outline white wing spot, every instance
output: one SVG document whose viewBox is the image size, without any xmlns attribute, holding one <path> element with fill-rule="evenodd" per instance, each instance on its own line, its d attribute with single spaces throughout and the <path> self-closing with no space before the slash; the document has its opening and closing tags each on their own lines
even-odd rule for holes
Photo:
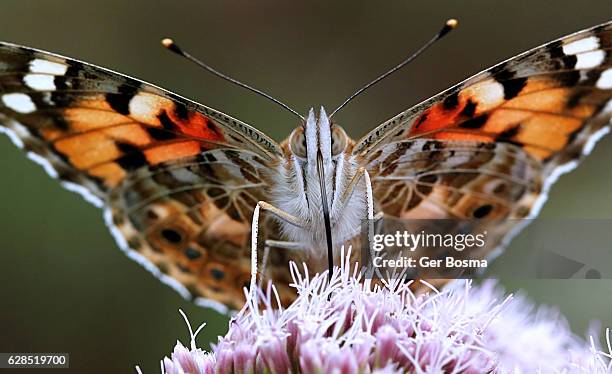
<svg viewBox="0 0 612 374">
<path fill-rule="evenodd" d="M 50 75 L 42 74 L 29 74 L 24 77 L 24 81 L 27 86 L 31 88 L 36 90 L 41 91 L 55 90 L 56 88 L 54 81 L 54 76 Z"/>
<path fill-rule="evenodd" d="M 603 113 L 612 113 L 612 99 L 610 99 L 606 104 L 603 110 Z"/>
<path fill-rule="evenodd" d="M 583 53 L 576 55 L 577 61 L 575 67 L 577 69 L 586 69 L 595 67 L 600 65 L 605 59 L 605 52 L 602 50 L 597 50 L 595 51 Z"/>
<path fill-rule="evenodd" d="M 42 73 L 56 75 L 63 75 L 67 72 L 68 66 L 64 64 L 41 59 L 35 59 L 30 62 L 29 66 L 30 72 L 35 73 Z"/>
<path fill-rule="evenodd" d="M 503 85 L 493 79 L 488 79 L 465 89 L 465 93 L 466 97 L 474 96 L 478 98 L 478 111 L 482 112 L 497 106 L 504 102 L 504 89 Z"/>
<path fill-rule="evenodd" d="M 608 68 L 608 69 L 601 73 L 601 74 L 596 84 L 596 87 L 602 89 L 608 89 L 612 88 L 612 68 Z"/>
<path fill-rule="evenodd" d="M 576 54 L 594 50 L 599 48 L 599 41 L 598 37 L 594 36 L 590 36 L 590 37 L 574 41 L 567 44 L 563 46 L 563 52 L 567 55 L 574 55 Z"/>
<path fill-rule="evenodd" d="M 9 108 L 17 112 L 22 113 L 30 113 L 36 110 L 36 106 L 28 95 L 21 93 L 11 93 L 2 95 L 2 100 L 5 105 Z"/>
</svg>

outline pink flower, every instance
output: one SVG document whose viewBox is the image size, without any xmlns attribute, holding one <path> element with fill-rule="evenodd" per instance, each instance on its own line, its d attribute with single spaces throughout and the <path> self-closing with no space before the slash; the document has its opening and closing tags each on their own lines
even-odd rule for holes
<svg viewBox="0 0 612 374">
<path fill-rule="evenodd" d="M 214 355 L 209 354 L 199 349 L 187 349 L 178 341 L 170 358 L 164 358 L 163 365 L 166 374 L 184 374 L 191 373 L 214 374 L 216 365 L 215 359 Z"/>
<path fill-rule="evenodd" d="M 257 300 L 250 299 L 242 310 L 231 320 L 228 333 L 207 354 L 194 346 L 195 336 L 202 326 L 194 334 L 190 326 L 191 346 L 189 350 L 178 342 L 171 356 L 162 360 L 162 370 L 167 373 L 366 373 L 540 373 L 607 373 L 612 367 L 612 353 L 609 330 L 607 329 L 608 353 L 603 352 L 593 344 L 589 345 L 572 334 L 562 316 L 550 309 L 541 308 L 537 310 L 523 297 L 503 296 L 502 292 L 492 281 L 475 288 L 470 281 L 459 281 L 441 291 L 432 288 L 429 293 L 417 296 L 401 280 L 391 281 L 382 286 L 360 277 L 359 272 L 347 262 L 335 270 L 329 283 L 326 272 L 309 277 L 306 265 L 301 272 L 296 264 L 291 264 L 294 287 L 299 295 L 295 302 L 284 310 L 280 305 L 274 286 L 259 292 Z"/>
</svg>

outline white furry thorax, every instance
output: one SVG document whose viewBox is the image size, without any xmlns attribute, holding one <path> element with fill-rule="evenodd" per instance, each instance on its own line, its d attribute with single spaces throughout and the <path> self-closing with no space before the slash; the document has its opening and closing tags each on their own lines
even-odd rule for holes
<svg viewBox="0 0 612 374">
<path fill-rule="evenodd" d="M 306 227 L 298 227 L 280 220 L 281 233 L 285 240 L 302 244 L 304 249 L 318 255 L 324 255 L 327 250 L 319 181 L 313 174 L 304 173 L 293 158 L 284 161 L 279 165 L 272 184 L 271 193 L 272 204 L 284 211 L 302 219 Z M 362 220 L 366 218 L 366 207 L 365 190 L 363 183 L 359 183 L 345 207 L 341 210 L 339 204 L 340 196 L 346 191 L 346 187 L 355 174 L 358 167 L 353 156 L 343 154 L 331 165 L 325 165 L 326 186 L 332 229 L 332 235 L 334 251 L 338 250 L 344 242 L 359 234 Z"/>
</svg>

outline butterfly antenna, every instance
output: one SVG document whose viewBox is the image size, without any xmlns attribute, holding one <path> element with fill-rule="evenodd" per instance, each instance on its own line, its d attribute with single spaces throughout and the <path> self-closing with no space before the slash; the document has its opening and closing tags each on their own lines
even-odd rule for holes
<svg viewBox="0 0 612 374">
<path fill-rule="evenodd" d="M 255 93 L 271 101 L 292 113 L 303 121 L 305 121 L 304 117 L 295 110 L 279 100 L 260 90 L 241 82 L 218 71 L 202 61 L 194 57 L 190 54 L 182 49 L 170 38 L 164 38 L 161 42 L 164 47 L 173 52 L 185 58 L 208 71 L 216 76 Z"/>
<path fill-rule="evenodd" d="M 457 27 L 458 23 L 457 19 L 449 19 L 437 34 L 415 52 L 400 63 L 361 88 L 349 97 L 338 107 L 333 111 L 329 117 L 331 119 L 337 112 L 343 108 L 350 102 L 366 90 L 400 69 L 412 61 L 432 45 L 446 35 L 452 30 Z"/>
</svg>

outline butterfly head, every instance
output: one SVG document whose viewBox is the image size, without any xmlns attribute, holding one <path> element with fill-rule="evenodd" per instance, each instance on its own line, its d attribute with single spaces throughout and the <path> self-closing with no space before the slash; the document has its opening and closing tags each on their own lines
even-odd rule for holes
<svg viewBox="0 0 612 374">
<path fill-rule="evenodd" d="M 307 168 L 316 168 L 317 162 L 317 158 L 321 157 L 325 166 L 330 167 L 346 149 L 349 142 L 348 136 L 341 127 L 331 122 L 324 108 L 321 107 L 318 117 L 315 113 L 314 109 L 310 109 L 308 116 L 303 126 L 296 128 L 292 133 L 290 137 L 289 146 L 291 154 L 295 156 L 300 163 Z"/>
</svg>

